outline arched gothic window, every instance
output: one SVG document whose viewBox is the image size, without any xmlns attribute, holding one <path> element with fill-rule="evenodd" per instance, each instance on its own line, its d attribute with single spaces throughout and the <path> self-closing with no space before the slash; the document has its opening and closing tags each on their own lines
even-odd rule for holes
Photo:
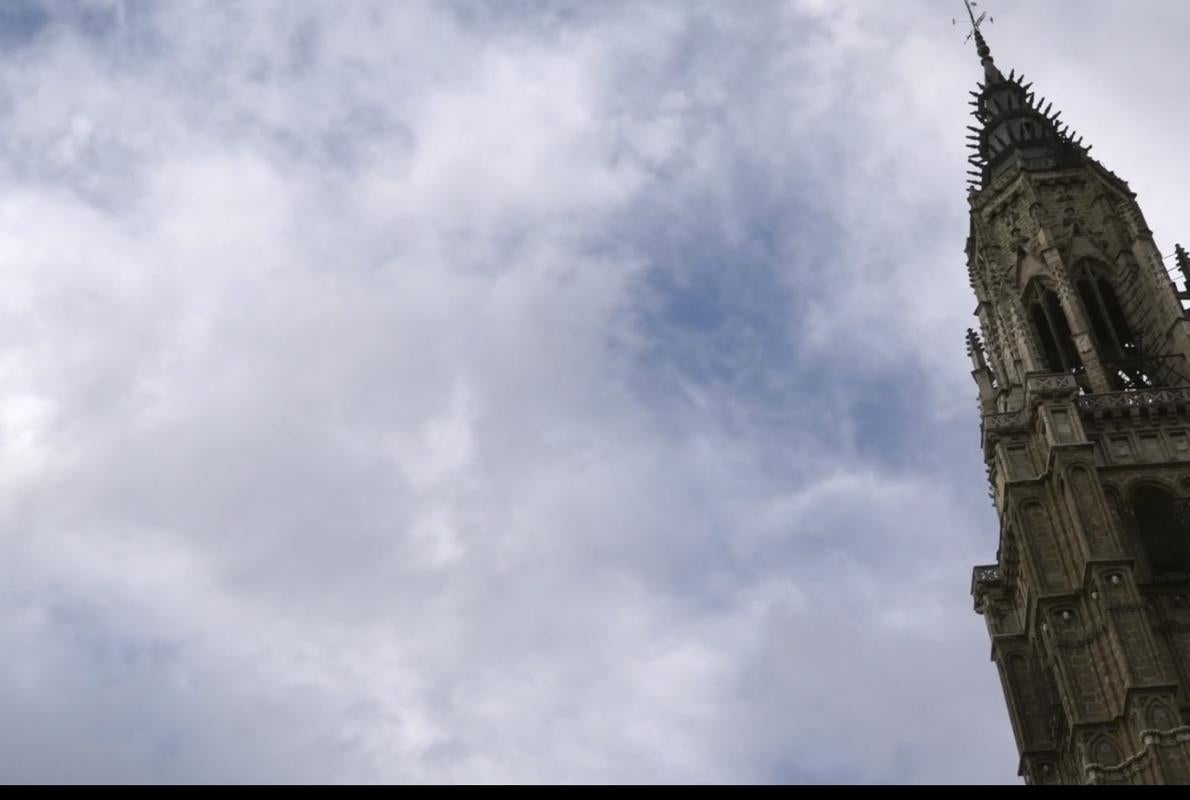
<svg viewBox="0 0 1190 800">
<path fill-rule="evenodd" d="M 1139 347 L 1120 302 L 1110 282 L 1084 262 L 1076 274 L 1076 285 L 1090 324 L 1098 355 L 1108 377 L 1116 390 L 1151 388 L 1155 383 L 1152 376 L 1139 364 Z"/>
<path fill-rule="evenodd" d="M 1173 718 L 1165 706 L 1159 703 L 1154 703 L 1149 710 L 1148 719 L 1148 723 L 1150 728 L 1161 731 L 1166 731 L 1175 727 Z"/>
<path fill-rule="evenodd" d="M 1035 281 L 1030 287 L 1025 298 L 1025 303 L 1034 332 L 1047 368 L 1051 372 L 1063 372 L 1080 374 L 1085 370 L 1075 345 L 1069 325 L 1057 294 L 1040 281 Z"/>
<path fill-rule="evenodd" d="M 1170 492 L 1158 486 L 1144 485 L 1134 491 L 1131 498 L 1132 514 L 1135 521 L 1137 535 L 1154 577 L 1171 574 L 1190 573 L 1190 528 L 1178 503 Z"/>
<path fill-rule="evenodd" d="M 1108 767 L 1118 765 L 1122 760 L 1119 750 L 1110 739 L 1103 737 L 1098 740 L 1093 749 L 1093 758 L 1100 765 Z"/>
</svg>

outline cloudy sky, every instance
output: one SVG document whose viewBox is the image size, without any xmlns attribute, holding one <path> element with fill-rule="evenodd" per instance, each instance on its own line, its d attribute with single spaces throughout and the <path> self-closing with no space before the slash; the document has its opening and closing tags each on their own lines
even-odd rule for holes
<svg viewBox="0 0 1190 800">
<path fill-rule="evenodd" d="M 985 487 L 964 334 L 974 307 L 964 270 L 966 97 L 981 71 L 953 18 L 959 0 L 539 0 L 170 0 L 3 0 L 0 24 L 0 780 L 176 782 L 1016 782 L 1016 755 L 985 632 L 968 599 L 970 567 L 994 559 L 998 527 Z M 999 3 L 988 35 L 1000 65 L 1023 70 L 1139 194 L 1162 248 L 1190 235 L 1184 163 L 1187 8 L 1161 0 Z"/>
</svg>

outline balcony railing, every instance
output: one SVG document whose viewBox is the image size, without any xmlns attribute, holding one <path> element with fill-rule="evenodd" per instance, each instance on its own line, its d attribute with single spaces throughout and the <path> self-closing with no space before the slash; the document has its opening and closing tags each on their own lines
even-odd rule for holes
<svg viewBox="0 0 1190 800">
<path fill-rule="evenodd" d="M 1089 411 L 1128 411 L 1134 409 L 1151 409 L 1175 406 L 1190 405 L 1190 386 L 1127 391 L 1105 394 L 1089 394 L 1078 397 L 1075 402 L 1079 409 Z"/>
</svg>

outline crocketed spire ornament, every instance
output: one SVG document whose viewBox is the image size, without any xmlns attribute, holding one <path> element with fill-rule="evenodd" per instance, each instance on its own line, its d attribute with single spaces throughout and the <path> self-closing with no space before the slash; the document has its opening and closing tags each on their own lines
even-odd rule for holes
<svg viewBox="0 0 1190 800">
<path fill-rule="evenodd" d="M 1187 291 L 1190 291 L 1190 255 L 1181 244 L 1176 244 L 1175 248 L 1176 264 L 1182 276 Z"/>
<path fill-rule="evenodd" d="M 965 2 L 973 29 L 972 34 L 984 71 L 984 81 L 978 84 L 979 91 L 972 92 L 972 115 L 979 124 L 968 126 L 968 147 L 973 151 L 969 158 L 969 190 L 980 190 L 1018 161 L 1027 168 L 1046 169 L 1077 164 L 1092 150 L 1061 120 L 1061 112 L 1053 110 L 1053 104 L 1036 97 L 1031 84 L 1012 70 L 1006 78 L 996 64 L 982 30 L 986 15 L 975 16 L 974 3 Z"/>
</svg>

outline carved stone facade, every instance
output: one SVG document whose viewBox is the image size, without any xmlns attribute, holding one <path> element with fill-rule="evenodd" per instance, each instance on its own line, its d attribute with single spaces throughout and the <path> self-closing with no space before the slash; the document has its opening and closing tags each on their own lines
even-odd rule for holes
<svg viewBox="0 0 1190 800">
<path fill-rule="evenodd" d="M 985 618 L 1020 753 L 1019 773 L 1029 784 L 1190 783 L 1190 380 L 1190 322 L 1133 192 L 1068 132 L 1022 78 L 1000 73 L 979 31 L 975 34 L 986 77 L 975 97 L 968 262 L 982 336 L 971 331 L 968 342 L 982 409 L 982 441 L 991 488 L 1001 525 L 997 564 L 975 568 L 972 587 L 976 611 Z"/>
</svg>

